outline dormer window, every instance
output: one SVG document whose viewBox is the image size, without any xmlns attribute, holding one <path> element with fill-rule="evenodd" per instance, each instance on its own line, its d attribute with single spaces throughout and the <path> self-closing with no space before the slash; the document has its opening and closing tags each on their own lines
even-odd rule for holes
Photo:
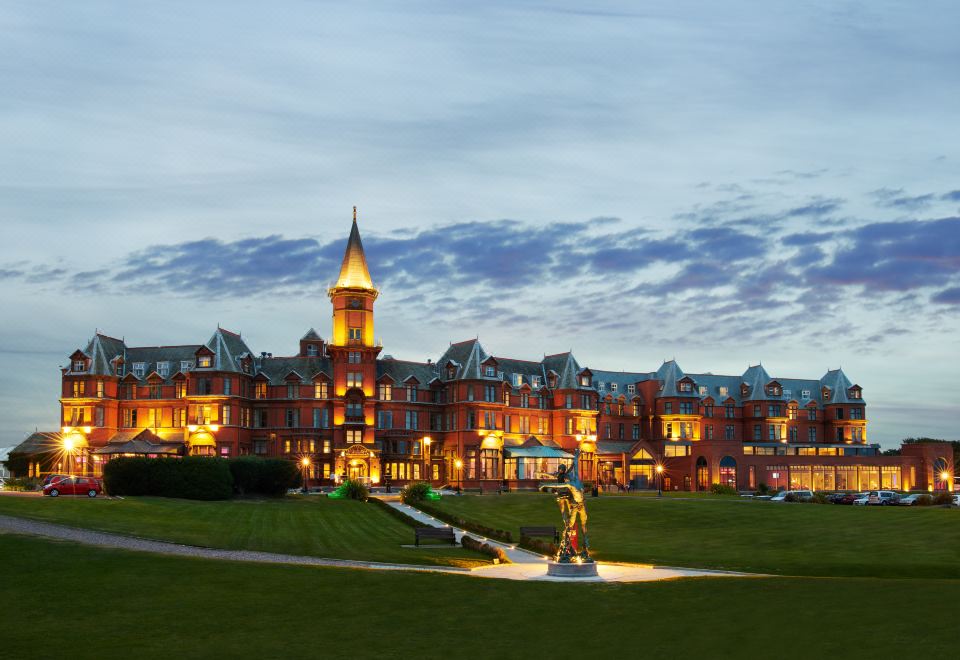
<svg viewBox="0 0 960 660">
<path fill-rule="evenodd" d="M 523 380 L 521 374 L 515 373 L 512 376 L 512 383 L 514 387 L 521 387 Z"/>
<path fill-rule="evenodd" d="M 580 377 L 580 382 L 581 386 L 588 387 L 589 387 L 590 383 L 590 377 L 585 375 Z"/>
<path fill-rule="evenodd" d="M 782 391 L 779 385 L 775 384 L 770 384 L 767 389 L 770 396 L 780 396 Z"/>
<path fill-rule="evenodd" d="M 861 399 L 861 391 L 859 387 L 854 387 L 849 390 L 849 397 L 853 399 Z"/>
<path fill-rule="evenodd" d="M 532 376 L 531 377 L 531 386 L 534 388 L 539 388 L 540 386 L 540 376 L 536 375 Z"/>
<path fill-rule="evenodd" d="M 186 373 L 190 371 L 193 367 L 193 360 L 184 360 L 180 362 L 180 372 Z"/>
<path fill-rule="evenodd" d="M 720 396 L 727 396 L 729 391 L 727 386 L 720 386 L 719 388 L 719 392 Z"/>
<path fill-rule="evenodd" d="M 825 401 L 829 399 L 830 397 L 830 389 L 826 387 L 825 386 L 822 390 L 822 399 Z"/>
<path fill-rule="evenodd" d="M 486 366 L 484 369 L 485 376 L 489 377 L 493 377 L 496 375 L 496 371 L 495 367 L 491 366 Z"/>
<path fill-rule="evenodd" d="M 317 345 L 313 344 L 308 344 L 306 353 L 308 357 L 316 357 L 318 354 L 318 349 Z"/>
<path fill-rule="evenodd" d="M 169 362 L 157 362 L 157 372 L 161 377 L 166 378 L 169 376 L 170 364 Z"/>
<path fill-rule="evenodd" d="M 805 399 L 809 399 L 811 395 L 811 394 L 810 390 L 806 389 L 805 389 L 801 391 L 801 397 Z"/>
<path fill-rule="evenodd" d="M 456 369 L 453 365 L 448 365 L 447 368 L 447 379 L 449 380 L 454 378 Z"/>
<path fill-rule="evenodd" d="M 73 361 L 72 366 L 72 372 L 84 372 L 86 369 L 86 361 L 82 359 L 78 359 Z"/>
<path fill-rule="evenodd" d="M 212 364 L 212 356 L 207 355 L 203 355 L 198 358 L 198 368 L 210 368 Z"/>
<path fill-rule="evenodd" d="M 616 383 L 611 383 L 610 386 L 610 388 L 612 392 L 616 392 L 618 389 L 618 384 Z"/>
<path fill-rule="evenodd" d="M 708 390 L 706 386 L 702 385 L 698 387 L 699 394 L 700 396 L 704 396 L 706 395 Z"/>
<path fill-rule="evenodd" d="M 692 384 L 688 381 L 683 381 L 679 383 L 679 392 L 692 392 Z"/>
<path fill-rule="evenodd" d="M 636 388 L 635 384 L 628 384 L 627 387 L 627 392 L 631 394 L 635 394 Z"/>
<path fill-rule="evenodd" d="M 132 364 L 133 374 L 138 378 L 143 378 L 145 370 L 146 364 L 143 362 L 135 362 Z"/>
</svg>

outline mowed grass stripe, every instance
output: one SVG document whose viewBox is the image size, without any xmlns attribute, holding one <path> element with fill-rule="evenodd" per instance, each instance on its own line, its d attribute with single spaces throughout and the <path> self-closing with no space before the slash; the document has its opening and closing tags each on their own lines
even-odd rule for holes
<svg viewBox="0 0 960 660">
<path fill-rule="evenodd" d="M 237 500 L 222 502 L 203 502 L 157 498 L 128 498 L 121 500 L 91 500 L 84 498 L 36 498 L 0 497 L 0 513 L 26 517 L 69 525 L 206 547 L 253 550 L 333 558 L 398 563 L 467 566 L 488 563 L 487 557 L 468 550 L 443 548 L 418 550 L 400 547 L 413 542 L 413 530 L 372 504 L 346 500 L 330 500 L 324 497 L 293 497 L 280 500 Z"/>
<path fill-rule="evenodd" d="M 496 581 L 460 576 L 262 565 L 169 557 L 96 548 L 0 534 L 0 598 L 11 606 L 4 609 L 3 653 L 12 658 L 36 658 L 51 649 L 69 649 L 70 658 L 272 658 L 349 656 L 379 658 L 522 658 L 541 657 L 766 658 L 771 656 L 860 659 L 955 656 L 956 614 L 948 604 L 960 600 L 960 581 L 802 578 L 694 579 L 641 584 L 602 585 Z M 891 604 L 905 616 L 877 617 L 835 615 L 871 604 Z M 93 605 L 68 609 L 51 603 L 51 594 L 84 594 Z"/>
<path fill-rule="evenodd" d="M 792 575 L 949 578 L 960 579 L 960 510 L 931 507 L 860 507 L 747 501 L 736 497 L 707 499 L 605 496 L 587 499 L 591 548 L 597 559 Z M 544 494 L 513 493 L 500 496 L 445 497 L 435 505 L 459 517 L 519 534 L 520 525 L 560 525 L 560 518 L 554 497 Z"/>
</svg>

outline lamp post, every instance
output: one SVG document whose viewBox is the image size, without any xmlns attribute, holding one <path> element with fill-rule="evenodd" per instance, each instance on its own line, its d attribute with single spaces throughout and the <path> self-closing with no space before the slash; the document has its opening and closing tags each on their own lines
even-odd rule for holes
<svg viewBox="0 0 960 660">
<path fill-rule="evenodd" d="M 308 492 L 307 482 L 308 478 L 308 470 L 311 462 L 309 457 L 303 457 L 300 462 L 301 464 L 303 475 L 303 485 L 302 490 L 303 494 L 307 494 Z"/>
<path fill-rule="evenodd" d="M 462 475 L 463 461 L 459 458 L 454 459 L 454 466 L 457 472 L 457 491 L 459 495 L 462 490 L 461 482 L 462 480 Z"/>
<path fill-rule="evenodd" d="M 430 454 L 430 449 L 432 441 L 431 436 L 425 436 L 423 439 L 424 467 L 424 481 L 431 481 L 430 474 L 431 459 Z"/>
<path fill-rule="evenodd" d="M 662 483 L 664 468 L 662 464 L 658 463 L 655 468 L 657 476 L 657 481 L 658 489 L 657 498 L 662 497 Z"/>
<path fill-rule="evenodd" d="M 75 443 L 72 437 L 67 437 L 63 439 L 64 462 L 64 470 L 68 476 L 72 475 L 71 463 L 72 461 L 72 455 L 75 448 Z"/>
</svg>

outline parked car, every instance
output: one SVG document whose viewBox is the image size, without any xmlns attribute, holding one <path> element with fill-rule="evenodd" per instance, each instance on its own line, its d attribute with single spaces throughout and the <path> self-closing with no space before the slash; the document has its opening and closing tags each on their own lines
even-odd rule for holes
<svg viewBox="0 0 960 660">
<path fill-rule="evenodd" d="M 61 474 L 48 474 L 43 480 L 42 485 L 46 486 L 52 482 L 52 481 L 57 480 L 69 478 L 69 475 Z"/>
<path fill-rule="evenodd" d="M 775 502 L 785 502 L 788 495 L 792 495 L 797 499 L 807 499 L 813 497 L 813 492 L 809 490 L 793 490 L 789 491 L 782 491 L 773 496 L 770 501 Z"/>
<path fill-rule="evenodd" d="M 952 499 L 952 505 L 955 506 L 960 506 L 960 494 L 955 494 Z"/>
<path fill-rule="evenodd" d="M 844 492 L 835 492 L 827 496 L 827 500 L 831 503 L 836 504 L 844 504 L 843 500 L 849 495 Z"/>
<path fill-rule="evenodd" d="M 899 494 L 893 491 L 869 491 L 867 505 L 895 505 L 900 498 Z"/>
<path fill-rule="evenodd" d="M 858 493 L 852 503 L 854 505 L 860 506 L 864 506 L 868 504 L 869 498 L 869 492 L 861 492 L 863 493 Z"/>
<path fill-rule="evenodd" d="M 897 505 L 904 506 L 912 506 L 917 505 L 917 501 L 919 498 L 924 496 L 924 494 L 919 493 L 915 494 L 910 494 L 900 497 L 896 503 Z"/>
<path fill-rule="evenodd" d="M 92 498 L 97 496 L 102 493 L 102 485 L 98 479 L 87 477 L 62 477 L 49 482 L 43 489 L 43 494 L 53 497 L 57 497 L 60 495 L 86 495 Z"/>
</svg>

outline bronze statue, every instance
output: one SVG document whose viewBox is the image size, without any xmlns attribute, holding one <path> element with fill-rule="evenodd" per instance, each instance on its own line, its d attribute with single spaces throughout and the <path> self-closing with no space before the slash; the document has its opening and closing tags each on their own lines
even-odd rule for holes
<svg viewBox="0 0 960 660">
<path fill-rule="evenodd" d="M 548 475 L 557 479 L 556 484 L 545 484 L 540 487 L 541 492 L 551 492 L 556 495 L 564 525 L 555 561 L 562 563 L 588 563 L 594 561 L 590 558 L 587 531 L 587 514 L 584 499 L 583 485 L 579 472 L 579 461 L 581 450 L 579 446 L 574 452 L 573 463 L 569 469 L 562 463 L 555 475 Z M 579 520 L 579 530 L 576 528 Z"/>
</svg>

